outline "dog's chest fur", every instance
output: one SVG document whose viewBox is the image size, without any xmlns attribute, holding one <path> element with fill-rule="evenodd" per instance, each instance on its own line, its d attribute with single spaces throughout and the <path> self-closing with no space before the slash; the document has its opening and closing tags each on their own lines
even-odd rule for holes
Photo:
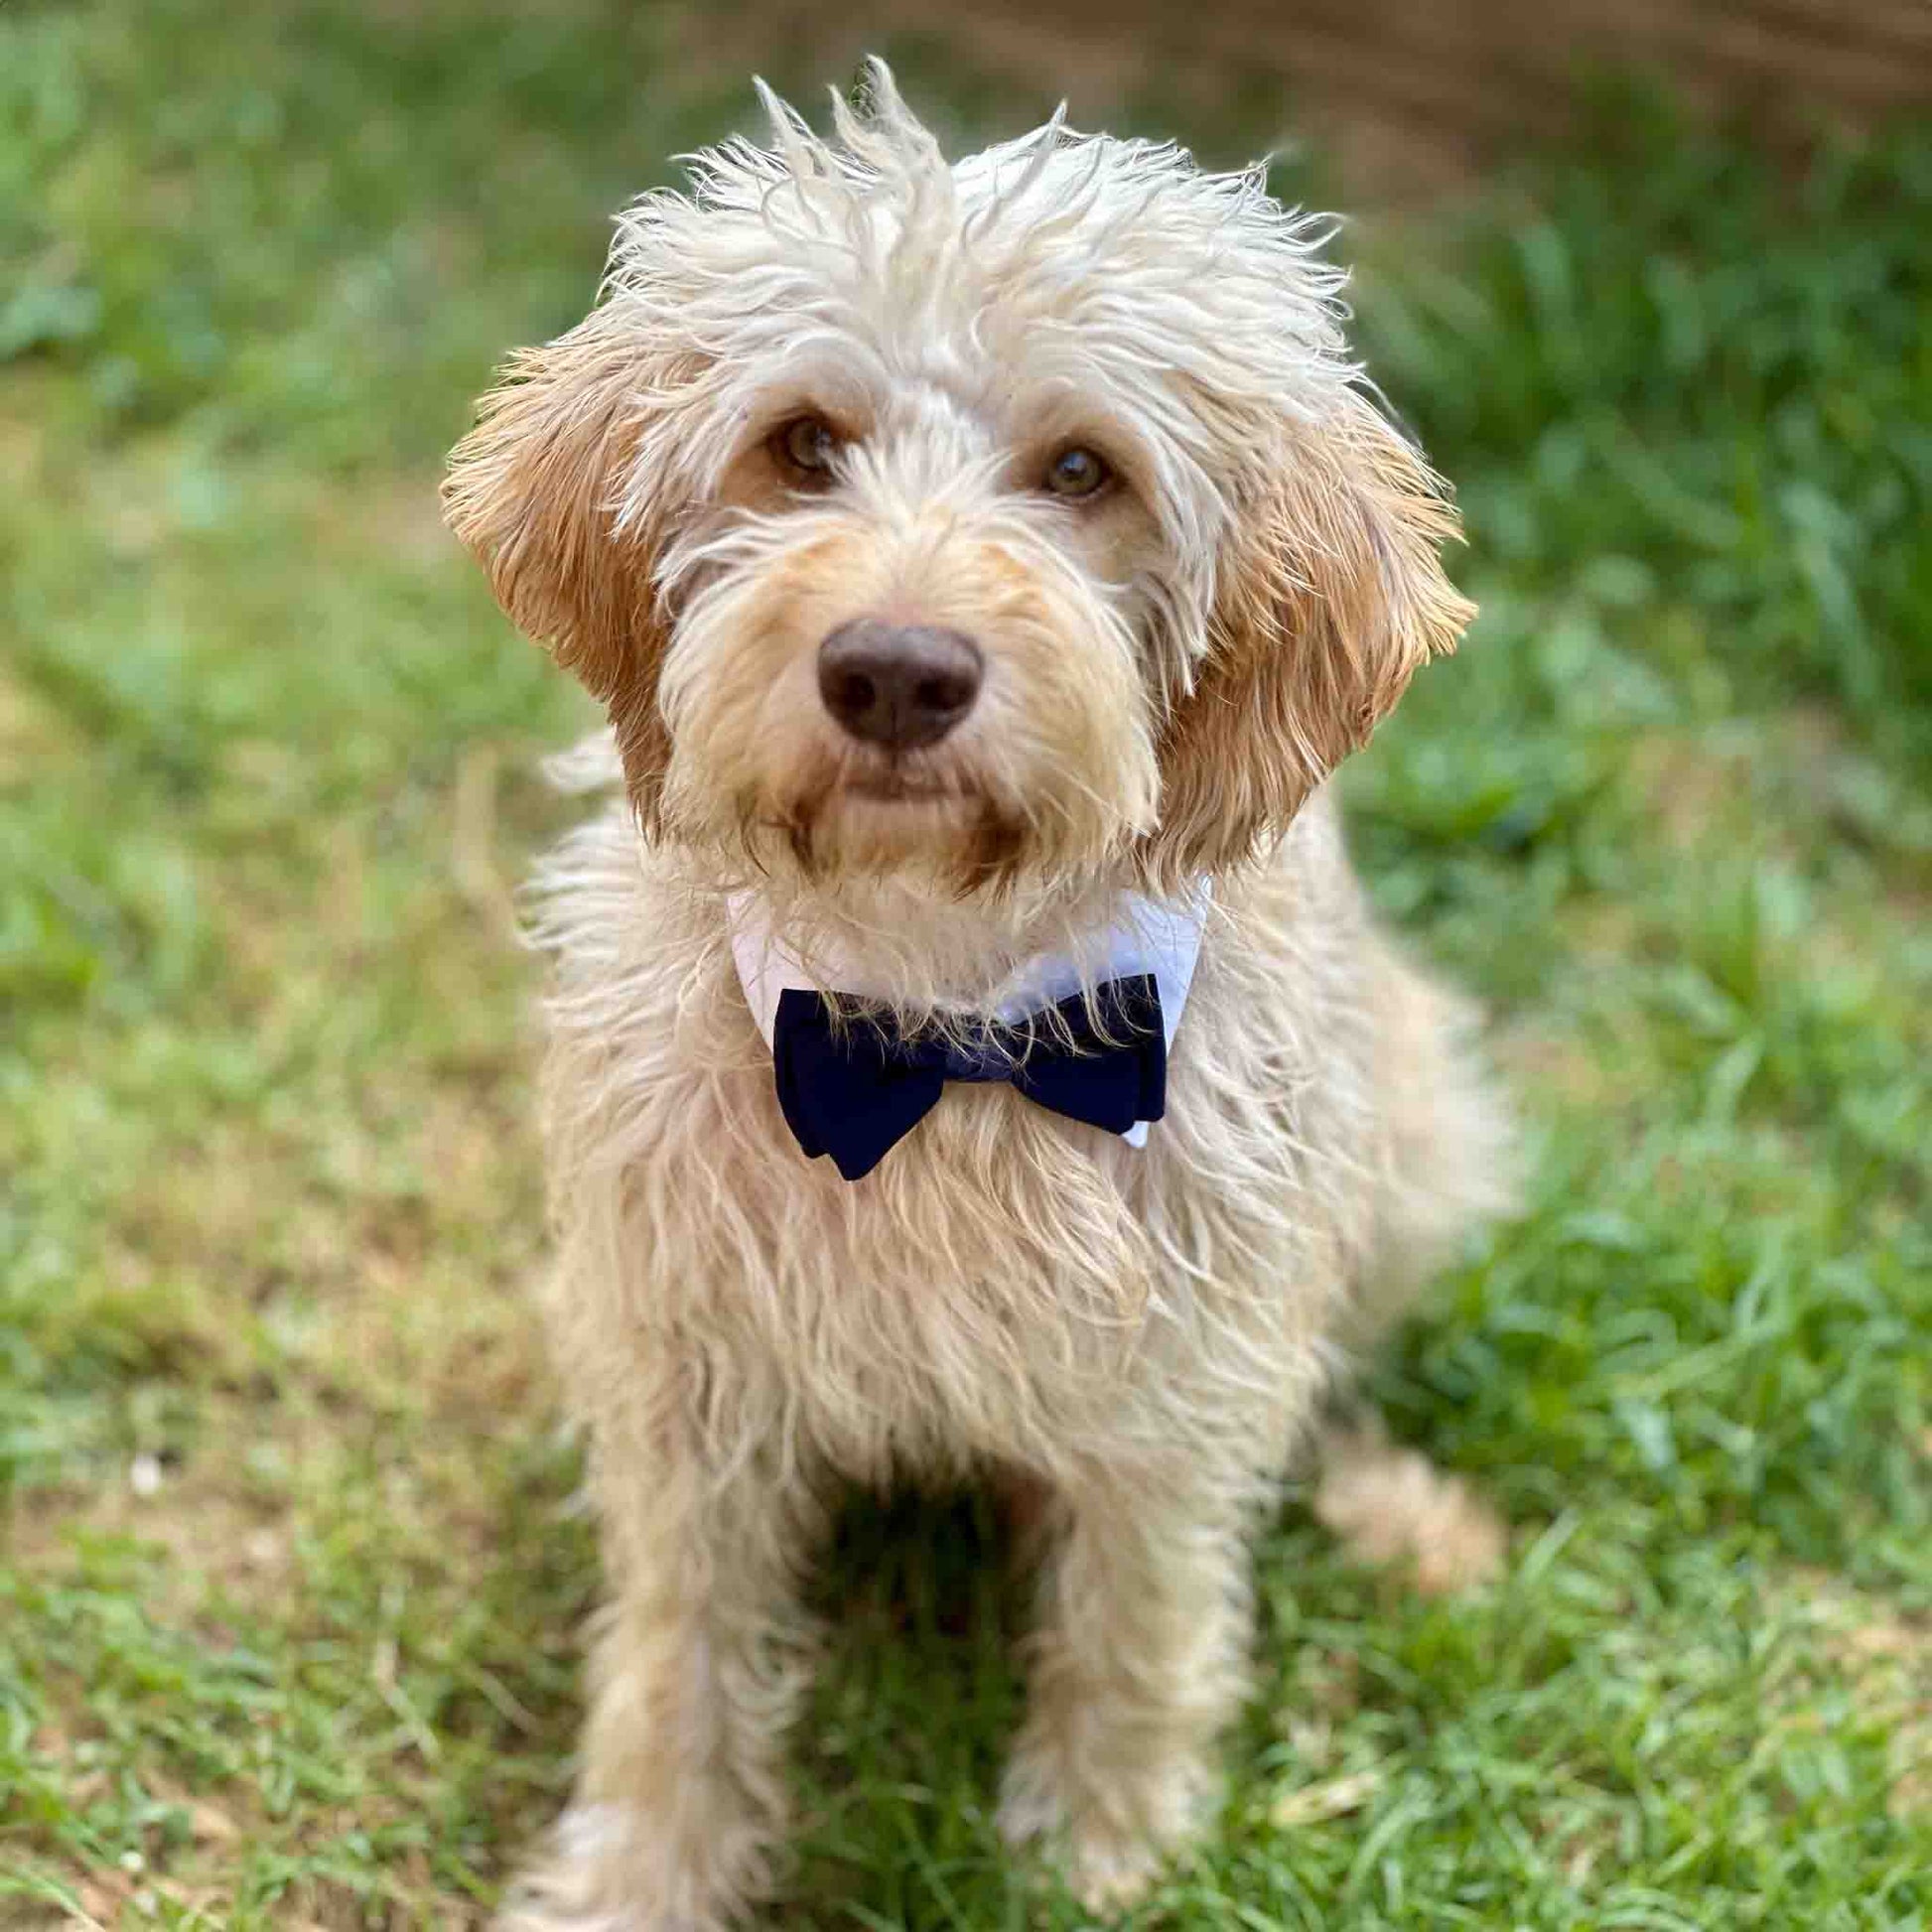
<svg viewBox="0 0 1932 1932">
<path fill-rule="evenodd" d="M 596 1347 L 562 1351 L 573 1371 L 657 1385 L 670 1361 L 708 1433 L 730 1442 L 749 1413 L 784 1418 L 782 1435 L 860 1480 L 1016 1461 L 1050 1472 L 1082 1457 L 1133 1458 L 1138 1445 L 1172 1453 L 1178 1433 L 1244 1432 L 1285 1411 L 1284 1383 L 1314 1376 L 1349 1258 L 1365 1238 L 1366 1177 L 1375 1163 L 1368 1023 L 1360 912 L 1328 814 L 1311 813 L 1278 869 L 1216 910 L 1171 1062 L 1169 1110 L 1144 1151 L 1035 1108 L 1006 1086 L 959 1086 L 861 1183 L 801 1156 L 775 1105 L 770 1060 L 735 977 L 720 906 L 661 878 L 621 813 L 581 829 L 551 872 L 547 936 L 559 956 L 547 1090 L 552 1183 L 567 1241 L 610 1243 L 610 1267 L 564 1269 L 577 1284 L 607 1282 L 620 1307 L 559 1307 L 557 1319 Z"/>
</svg>

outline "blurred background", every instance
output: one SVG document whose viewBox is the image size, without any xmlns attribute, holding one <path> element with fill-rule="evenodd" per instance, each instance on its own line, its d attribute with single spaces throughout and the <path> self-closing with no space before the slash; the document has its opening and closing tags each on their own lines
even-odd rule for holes
<svg viewBox="0 0 1932 1932">
<path fill-rule="evenodd" d="M 530 1101 L 532 966 L 513 941 L 515 883 L 568 816 L 534 766 L 588 721 L 575 692 L 504 625 L 437 519 L 438 465 L 504 350 L 568 327 L 592 300 L 613 211 L 698 143 L 753 125 L 752 70 L 815 106 L 873 49 L 955 145 L 1022 130 L 1067 96 L 1074 124 L 1177 136 L 1217 165 L 1273 150 L 1283 195 L 1346 209 L 1360 346 L 1393 406 L 1458 487 L 1469 538 L 1454 567 L 1484 616 L 1346 775 L 1357 853 L 1388 917 L 1483 999 L 1538 1164 L 1528 1215 L 1454 1276 L 1377 1377 L 1393 1426 L 1480 1483 L 1515 1526 L 1512 1581 L 1485 1597 L 1433 1603 L 1350 1568 L 1293 1503 L 1262 1549 L 1262 1679 L 1215 1836 L 1134 1921 L 1152 1927 L 1906 1928 L 1932 1921 L 1932 12 L 1919 0 L 1551 0 L 1532 8 L 1297 0 L 686 5 L 15 0 L 0 10 L 0 1925 L 473 1925 L 565 1789 L 594 1566 L 526 1299 L 543 1252 Z M 855 1515 L 827 1586 L 834 1661 L 801 1744 L 802 1863 L 783 1924 L 1073 1928 L 1078 1912 L 1001 1858 L 986 1814 L 1017 1693 L 1002 1646 L 1020 1601 L 972 1505 Z"/>
</svg>

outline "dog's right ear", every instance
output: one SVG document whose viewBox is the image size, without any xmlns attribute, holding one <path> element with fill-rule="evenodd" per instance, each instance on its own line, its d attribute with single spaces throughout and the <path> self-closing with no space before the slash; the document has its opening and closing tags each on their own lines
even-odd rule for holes
<svg viewBox="0 0 1932 1932">
<path fill-rule="evenodd" d="M 443 490 L 445 520 L 487 571 L 493 594 L 518 627 L 543 644 L 609 708 L 633 799 L 647 824 L 653 822 L 668 746 L 657 702 L 657 678 L 665 623 L 653 582 L 654 555 L 663 519 L 646 508 L 620 515 L 619 495 L 629 476 L 653 401 L 666 380 L 614 307 L 607 304 L 562 338 L 516 354 L 480 407 L 477 425 L 453 452 Z"/>
</svg>

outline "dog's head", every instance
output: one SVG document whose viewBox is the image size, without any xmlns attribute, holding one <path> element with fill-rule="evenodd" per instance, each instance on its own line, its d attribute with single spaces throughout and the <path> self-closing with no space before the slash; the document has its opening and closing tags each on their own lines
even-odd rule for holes
<svg viewBox="0 0 1932 1932">
<path fill-rule="evenodd" d="M 770 97 L 771 148 L 737 141 L 698 159 L 690 195 L 648 195 L 622 217 L 602 304 L 570 334 L 518 357 L 455 456 L 446 492 L 452 526 L 484 562 L 503 607 L 609 705 L 634 804 L 653 836 L 749 848 L 756 864 L 821 876 L 905 871 L 950 891 L 996 891 L 1020 878 L 1128 867 L 1157 884 L 1239 862 L 1276 830 L 1393 704 L 1418 664 L 1451 647 L 1472 614 L 1438 562 L 1455 520 L 1429 469 L 1360 394 L 1338 326 L 1338 275 L 1317 258 L 1326 231 L 1269 199 L 1260 174 L 1209 176 L 1174 149 L 1046 128 L 951 167 L 876 66 L 865 101 L 837 107 L 835 144 Z"/>
</svg>

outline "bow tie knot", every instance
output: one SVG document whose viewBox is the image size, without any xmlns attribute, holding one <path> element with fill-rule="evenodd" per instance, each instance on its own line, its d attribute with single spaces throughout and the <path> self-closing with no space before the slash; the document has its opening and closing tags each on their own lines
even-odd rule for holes
<svg viewBox="0 0 1932 1932">
<path fill-rule="evenodd" d="M 772 1029 L 777 1095 L 787 1123 L 806 1156 L 829 1155 L 847 1181 L 861 1179 L 933 1108 L 947 1082 L 1008 1081 L 1036 1106 L 1117 1134 L 1162 1117 L 1165 1108 L 1166 1040 L 1159 990 L 1152 973 L 1104 981 L 1089 998 L 1068 997 L 1019 1025 L 993 1023 L 965 1041 L 934 1035 L 899 1035 L 869 1018 L 841 1023 L 826 995 L 791 986 L 780 993 Z"/>
</svg>

